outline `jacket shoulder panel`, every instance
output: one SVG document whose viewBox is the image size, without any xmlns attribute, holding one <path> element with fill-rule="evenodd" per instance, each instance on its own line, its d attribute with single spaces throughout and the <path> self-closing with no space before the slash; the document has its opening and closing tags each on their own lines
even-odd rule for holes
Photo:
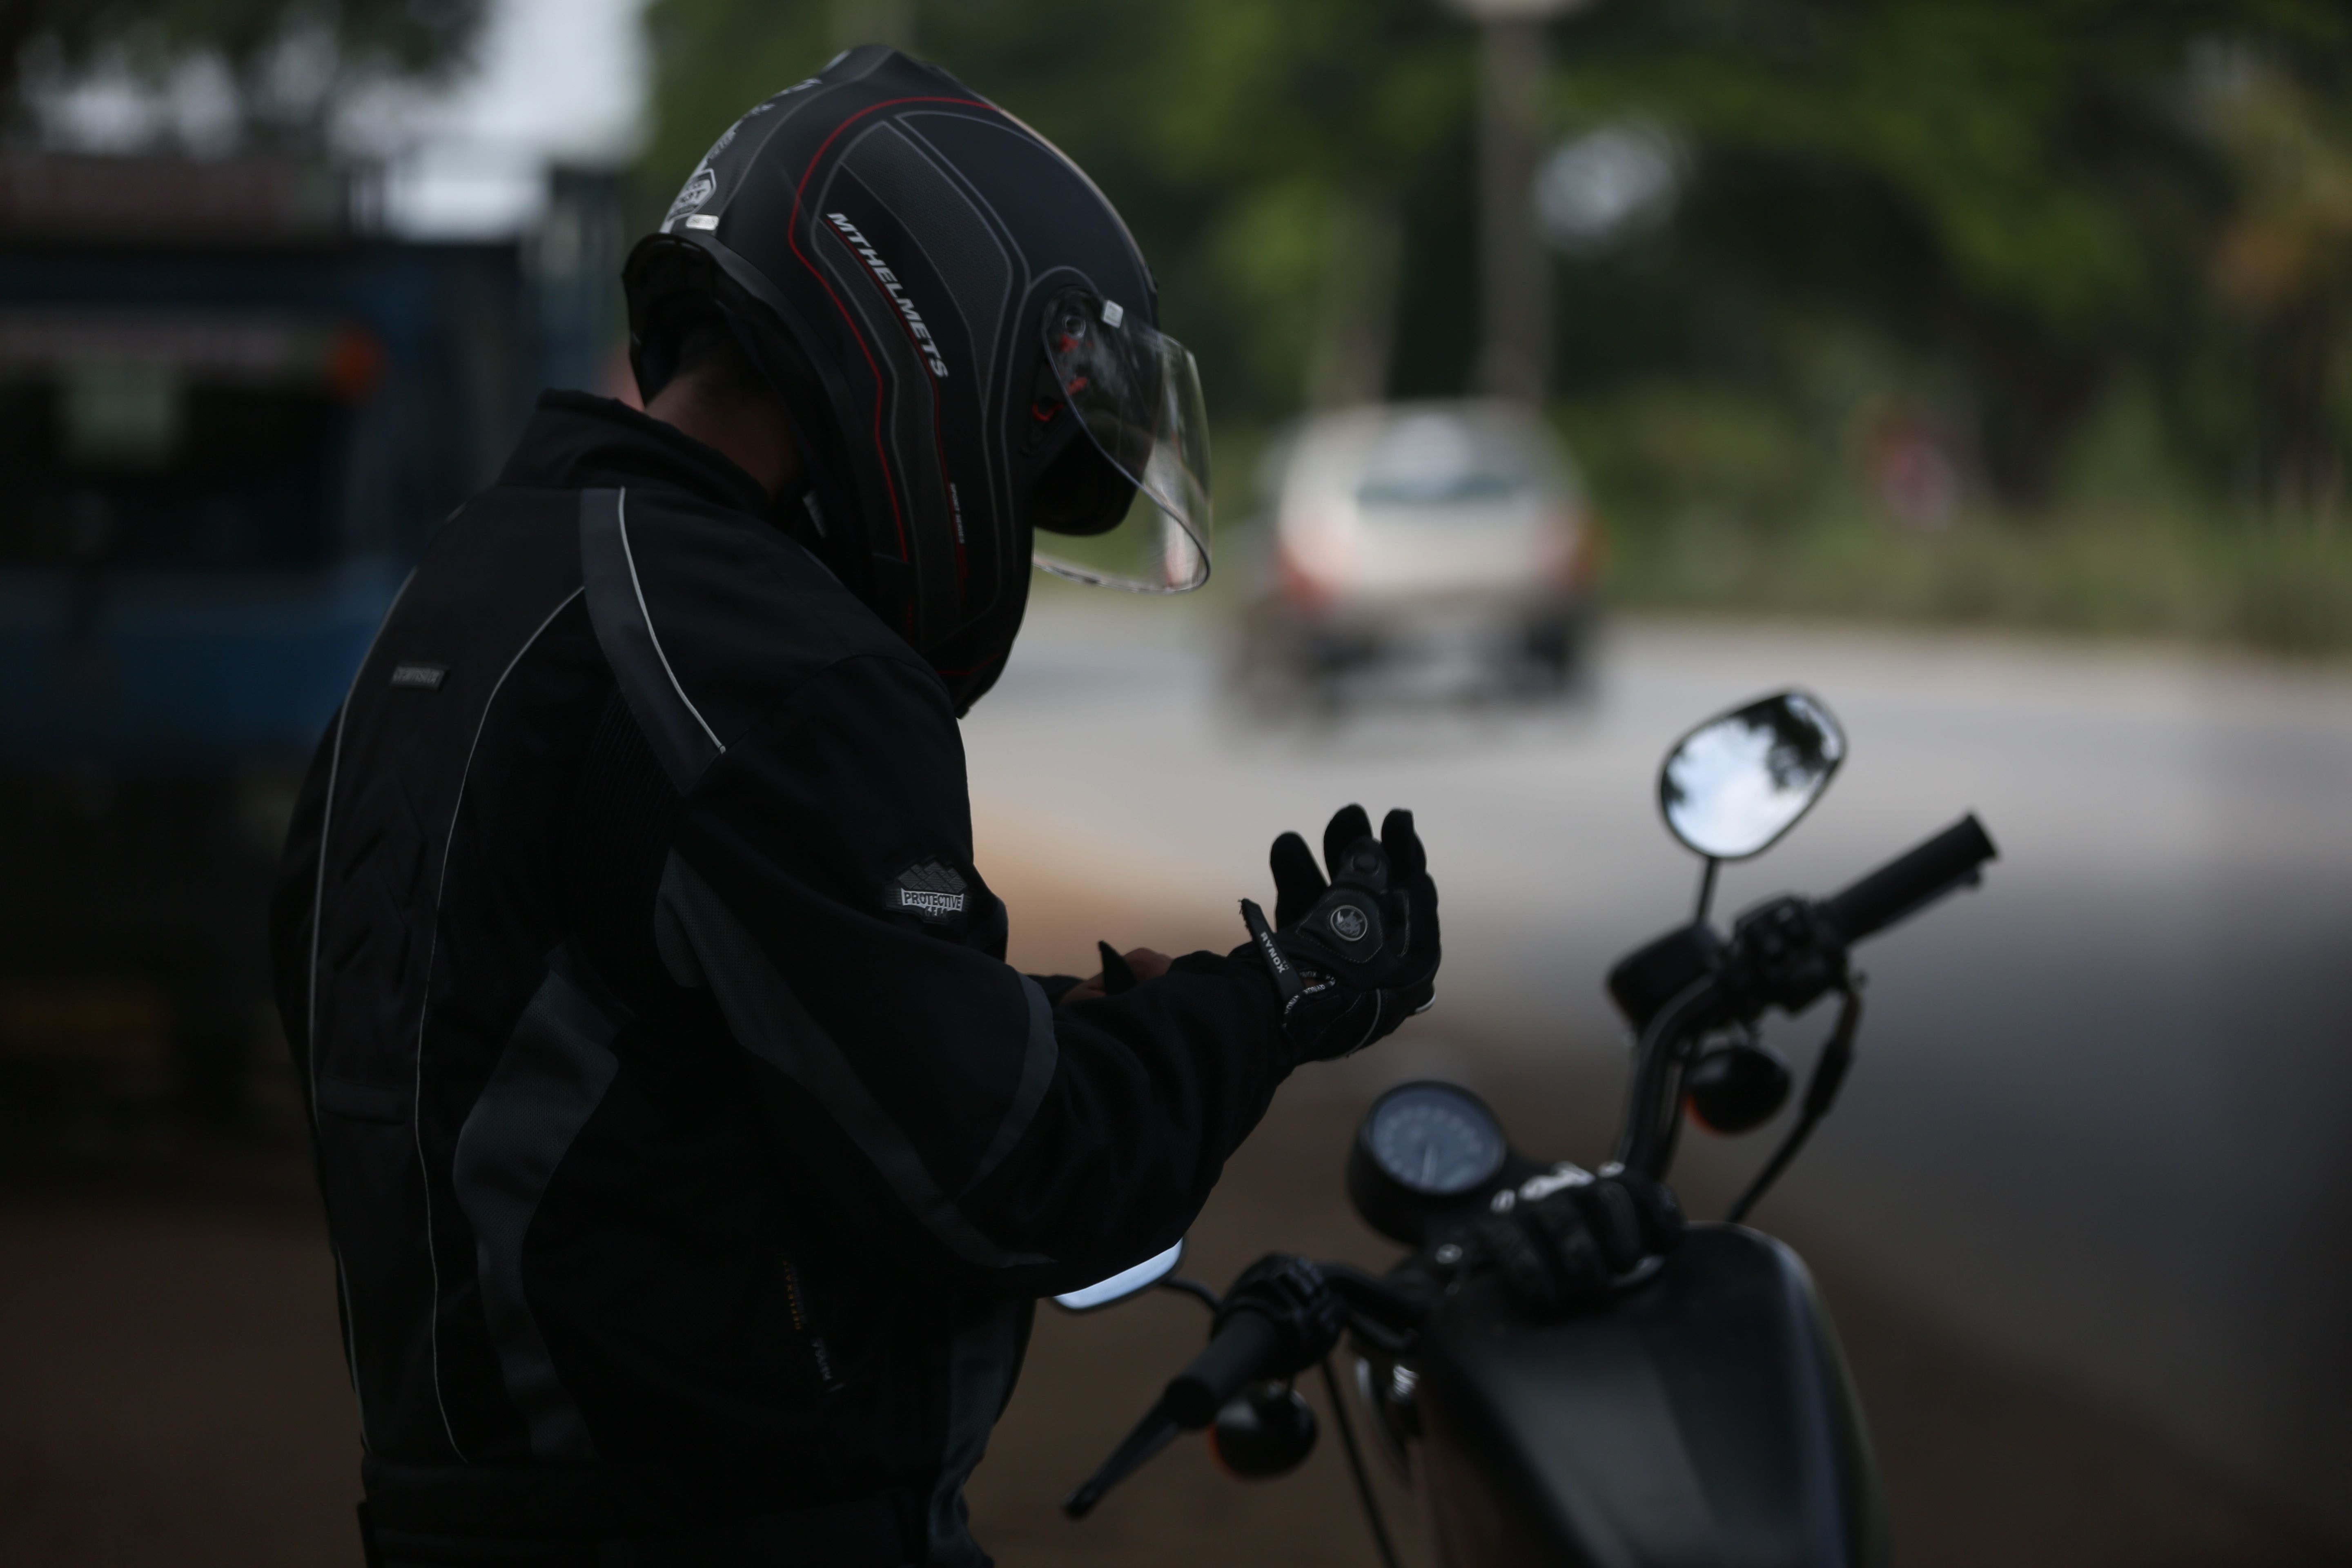
<svg viewBox="0 0 2352 1568">
<path fill-rule="evenodd" d="M 676 787 L 688 791 L 719 755 L 768 719 L 804 682 L 844 658 L 875 655 L 904 664 L 936 682 L 928 666 L 796 542 L 753 520 L 664 489 L 583 490 L 580 501 L 581 560 L 588 605 L 599 641 L 632 711 Z"/>
<path fill-rule="evenodd" d="M 629 533 L 625 489 L 591 489 L 581 491 L 579 504 L 580 555 L 587 604 L 599 647 L 614 672 L 625 702 L 673 784 L 683 793 L 726 749 L 678 679 L 651 616 Z"/>
</svg>

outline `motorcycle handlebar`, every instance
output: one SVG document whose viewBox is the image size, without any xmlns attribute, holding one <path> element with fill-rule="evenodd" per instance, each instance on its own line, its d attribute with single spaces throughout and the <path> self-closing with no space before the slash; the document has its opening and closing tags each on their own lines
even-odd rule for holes
<svg viewBox="0 0 2352 1568">
<path fill-rule="evenodd" d="M 1244 1384 L 1262 1374 L 1280 1346 L 1280 1331 L 1270 1319 L 1255 1311 L 1235 1311 L 1192 1362 L 1165 1386 L 1161 1407 L 1185 1430 L 1205 1427 Z"/>
<path fill-rule="evenodd" d="M 1982 864 L 1996 858 L 1997 850 L 1976 816 L 1971 813 L 1959 822 L 1829 898 L 1819 907 L 1850 945 L 1874 935 L 1954 888 L 1973 879 Z"/>
</svg>

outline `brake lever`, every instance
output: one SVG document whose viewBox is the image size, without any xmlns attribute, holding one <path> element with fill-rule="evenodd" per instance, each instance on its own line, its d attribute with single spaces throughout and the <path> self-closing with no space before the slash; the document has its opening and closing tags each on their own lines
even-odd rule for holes
<svg viewBox="0 0 2352 1568">
<path fill-rule="evenodd" d="M 1066 1498 L 1061 1505 L 1066 1517 L 1075 1521 L 1084 1519 L 1112 1489 L 1140 1468 L 1171 1442 L 1181 1428 L 1173 1416 L 1167 1412 L 1164 1398 L 1155 1404 L 1098 1468 Z"/>
</svg>

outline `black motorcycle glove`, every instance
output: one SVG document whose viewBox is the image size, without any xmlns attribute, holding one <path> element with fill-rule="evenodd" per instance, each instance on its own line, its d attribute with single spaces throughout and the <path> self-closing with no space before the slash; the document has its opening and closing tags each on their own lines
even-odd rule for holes
<svg viewBox="0 0 2352 1568">
<path fill-rule="evenodd" d="M 1680 1242 L 1685 1221 L 1673 1191 L 1660 1182 L 1613 1164 L 1596 1174 L 1563 1164 L 1500 1195 L 1510 1202 L 1478 1225 L 1467 1240 L 1465 1266 L 1495 1269 L 1521 1305 L 1539 1314 L 1561 1314 L 1598 1301 L 1645 1258 L 1668 1253 Z"/>
<path fill-rule="evenodd" d="M 1440 951 L 1436 893 L 1410 811 L 1391 811 L 1375 840 L 1364 808 L 1351 805 L 1334 815 L 1324 838 L 1328 881 L 1305 842 L 1297 833 L 1285 833 L 1273 845 L 1270 859 L 1278 896 L 1272 927 L 1256 903 L 1244 899 L 1241 907 L 1254 941 L 1234 956 L 1254 953 L 1271 971 L 1284 1008 L 1283 1032 L 1296 1062 L 1338 1058 L 1373 1043 L 1432 1004 Z"/>
</svg>

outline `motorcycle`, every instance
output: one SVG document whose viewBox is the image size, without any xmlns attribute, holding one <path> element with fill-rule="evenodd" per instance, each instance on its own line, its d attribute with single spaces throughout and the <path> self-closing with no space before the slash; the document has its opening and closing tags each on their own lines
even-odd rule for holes
<svg viewBox="0 0 2352 1568">
<path fill-rule="evenodd" d="M 1826 900 L 1783 894 L 1748 908 L 1722 933 L 1709 920 L 1719 865 L 1763 853 L 1812 808 L 1845 757 L 1845 734 L 1822 703 L 1793 689 L 1763 698 L 1699 725 L 1671 750 L 1659 774 L 1659 805 L 1670 832 L 1705 860 L 1695 917 L 1618 961 L 1606 986 L 1637 1037 L 1613 1164 L 1664 1181 L 1685 1119 L 1730 1136 L 1759 1130 L 1787 1104 L 1795 1075 L 1755 1031 L 1769 1010 L 1793 1015 L 1832 996 L 1838 1009 L 1789 1129 L 1721 1223 L 1691 1224 L 1678 1246 L 1608 1280 L 1602 1300 L 1571 1311 L 1535 1310 L 1477 1255 L 1481 1223 L 1593 1176 L 1513 1149 L 1492 1109 L 1459 1085 L 1410 1082 L 1381 1094 L 1361 1121 L 1346 1160 L 1346 1190 L 1361 1218 L 1411 1252 L 1385 1275 L 1279 1253 L 1257 1261 L 1223 1294 L 1177 1274 L 1182 1246 L 1057 1302 L 1090 1311 L 1157 1287 L 1194 1295 L 1214 1312 L 1212 1337 L 1123 1441 L 1062 1505 L 1077 1520 L 1183 1431 L 1204 1429 L 1223 1468 L 1244 1478 L 1286 1474 L 1312 1451 L 1318 1421 L 1295 1380 L 1318 1368 L 1376 1549 L 1388 1568 L 1398 1563 L 1331 1358 L 1344 1338 L 1354 1357 L 1354 1394 L 1381 1450 L 1408 1479 L 1419 1468 L 1442 1562 L 1451 1568 L 1676 1568 L 1685 1564 L 1875 1568 L 1891 1561 L 1887 1513 L 1865 1426 L 1835 1331 L 1801 1261 L 1788 1246 L 1742 1223 L 1828 1115 L 1852 1065 L 1862 1007 L 1851 949 L 1958 888 L 1976 885 L 1996 849 L 1972 814 Z"/>
</svg>

